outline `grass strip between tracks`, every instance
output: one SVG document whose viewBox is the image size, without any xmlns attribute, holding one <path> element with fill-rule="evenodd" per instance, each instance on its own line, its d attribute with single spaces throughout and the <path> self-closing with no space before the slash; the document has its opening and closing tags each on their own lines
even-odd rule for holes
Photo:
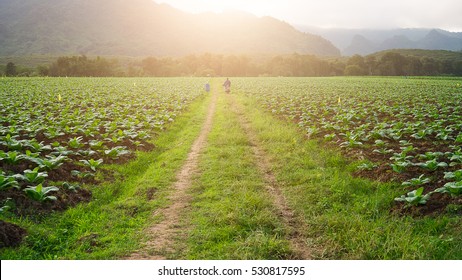
<svg viewBox="0 0 462 280">
<path fill-rule="evenodd" d="M 195 259 L 285 259 L 290 258 L 292 253 L 285 238 L 286 230 L 277 215 L 269 195 L 265 190 L 263 177 L 258 170 L 249 140 L 239 122 L 236 114 L 231 109 L 229 97 L 220 91 L 213 128 L 208 137 L 208 143 L 201 157 L 199 165 L 200 173 L 191 191 L 193 198 L 191 213 L 185 217 L 192 226 L 188 242 L 189 247 L 180 258 Z"/>
</svg>

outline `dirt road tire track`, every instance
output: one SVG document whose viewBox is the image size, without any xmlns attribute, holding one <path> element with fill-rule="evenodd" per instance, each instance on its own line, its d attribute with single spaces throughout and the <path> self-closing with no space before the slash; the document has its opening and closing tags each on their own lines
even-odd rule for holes
<svg viewBox="0 0 462 280">
<path fill-rule="evenodd" d="M 275 205 L 284 224 L 288 230 L 288 239 L 295 254 L 295 259 L 303 259 L 305 260 L 312 259 L 312 253 L 306 241 L 307 240 L 303 233 L 305 224 L 295 213 L 289 206 L 273 172 L 271 170 L 271 165 L 268 157 L 264 150 L 263 150 L 255 132 L 252 127 L 250 122 L 245 115 L 241 106 L 234 96 L 229 96 L 231 108 L 237 115 L 241 126 L 245 132 L 251 145 L 258 169 L 263 176 L 265 184 L 265 188 L 272 198 Z"/>
<path fill-rule="evenodd" d="M 152 215 L 159 215 L 163 216 L 162 221 L 149 228 L 146 234 L 149 236 L 149 240 L 141 250 L 132 254 L 128 259 L 137 260 L 159 260 L 166 259 L 168 254 L 174 250 L 175 240 L 186 233 L 186 229 L 181 226 L 181 216 L 190 204 L 191 198 L 188 194 L 187 191 L 192 184 L 193 177 L 197 172 L 199 156 L 206 143 L 207 136 L 211 130 L 217 101 L 217 93 L 213 91 L 210 105 L 209 106 L 206 119 L 202 127 L 199 135 L 193 144 L 185 162 L 176 177 L 176 181 L 172 188 L 172 193 L 169 198 L 171 204 L 166 208 L 159 209 Z"/>
</svg>

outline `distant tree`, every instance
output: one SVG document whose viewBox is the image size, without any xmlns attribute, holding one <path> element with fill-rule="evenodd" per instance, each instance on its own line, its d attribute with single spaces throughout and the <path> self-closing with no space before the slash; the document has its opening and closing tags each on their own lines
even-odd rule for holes
<svg viewBox="0 0 462 280">
<path fill-rule="evenodd" d="M 404 67 L 406 63 L 406 57 L 398 53 L 392 52 L 387 52 L 381 57 L 380 62 L 381 74 L 387 76 L 397 76 L 406 75 L 408 74 L 404 72 Z"/>
<path fill-rule="evenodd" d="M 37 67 L 37 71 L 38 75 L 43 76 L 48 76 L 49 74 L 49 68 L 46 66 L 40 65 L 38 66 Z"/>
<path fill-rule="evenodd" d="M 160 69 L 161 67 L 160 62 L 157 58 L 153 57 L 147 57 L 141 62 L 143 71 L 147 76 L 159 76 L 160 74 Z"/>
<path fill-rule="evenodd" d="M 13 62 L 8 62 L 6 66 L 6 68 L 5 72 L 6 76 L 15 76 L 17 75 L 16 66 Z"/>
<path fill-rule="evenodd" d="M 103 58 L 99 57 L 95 59 L 89 59 L 85 56 L 74 56 L 72 57 L 59 57 L 49 68 L 49 75 L 53 76 L 113 76 L 116 74 L 117 62 L 116 60 L 109 61 Z"/>
<path fill-rule="evenodd" d="M 419 58 L 411 56 L 410 56 L 408 57 L 407 58 L 407 62 L 405 66 L 404 67 L 404 71 L 408 74 L 406 75 L 418 76 L 422 75 L 422 64 Z"/>
<path fill-rule="evenodd" d="M 340 76 L 344 75 L 345 64 L 342 60 L 336 59 L 336 60 L 331 62 L 330 64 L 331 72 L 328 74 L 336 76 Z"/>
<path fill-rule="evenodd" d="M 290 65 L 290 60 L 285 59 L 281 56 L 277 56 L 270 61 L 271 68 L 271 75 L 276 76 L 293 76 L 293 71 L 291 63 Z"/>
<path fill-rule="evenodd" d="M 367 70 L 367 74 L 370 75 L 378 75 L 378 72 L 377 67 L 378 63 L 376 59 L 376 57 L 372 56 L 367 56 L 365 59 L 366 66 Z"/>
<path fill-rule="evenodd" d="M 357 55 L 354 55 L 348 59 L 347 65 L 357 65 L 361 68 L 365 68 L 366 67 L 366 63 L 364 57 L 361 56 L 356 54 Z"/>
<path fill-rule="evenodd" d="M 453 62 L 449 60 L 442 60 L 440 64 L 440 73 L 443 74 L 452 74 L 456 71 L 454 71 Z"/>
<path fill-rule="evenodd" d="M 267 60 L 266 71 L 269 75 L 276 76 L 282 76 L 287 73 L 283 73 L 282 69 L 281 69 L 284 63 L 284 61 L 283 57 L 279 55 L 272 58 L 268 61 Z"/>
<path fill-rule="evenodd" d="M 458 76 L 462 76 L 462 61 L 455 61 L 454 63 L 453 61 L 453 66 L 454 74 Z"/>
<path fill-rule="evenodd" d="M 363 57 L 359 55 L 354 55 L 348 59 L 347 65 L 345 69 L 344 74 L 348 76 L 359 76 L 368 74 L 368 68 L 365 61 L 364 57 Z"/>
<path fill-rule="evenodd" d="M 242 70 L 240 63 L 240 61 L 236 56 L 232 55 L 225 57 L 222 63 L 222 75 L 229 76 L 242 76 L 241 70 Z"/>
<path fill-rule="evenodd" d="M 128 69 L 126 75 L 130 77 L 133 77 L 142 76 L 142 72 L 141 68 L 134 64 L 130 64 L 129 66 L 128 64 Z"/>
<path fill-rule="evenodd" d="M 358 65 L 354 64 L 355 65 L 350 65 L 346 66 L 345 70 L 344 71 L 344 75 L 349 76 L 361 76 L 366 74 L 366 71 Z"/>
<path fill-rule="evenodd" d="M 423 75 L 436 75 L 440 74 L 438 70 L 439 67 L 438 63 L 435 59 L 425 56 L 421 59 Z"/>
</svg>

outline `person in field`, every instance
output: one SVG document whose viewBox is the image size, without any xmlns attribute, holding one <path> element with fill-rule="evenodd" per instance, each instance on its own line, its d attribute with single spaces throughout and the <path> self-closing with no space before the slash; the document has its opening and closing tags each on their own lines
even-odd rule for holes
<svg viewBox="0 0 462 280">
<path fill-rule="evenodd" d="M 205 85 L 205 90 L 207 93 L 210 92 L 210 85 L 208 81 Z"/>
<path fill-rule="evenodd" d="M 223 84 L 226 93 L 230 93 L 231 82 L 230 81 L 228 77 L 225 82 Z"/>
</svg>

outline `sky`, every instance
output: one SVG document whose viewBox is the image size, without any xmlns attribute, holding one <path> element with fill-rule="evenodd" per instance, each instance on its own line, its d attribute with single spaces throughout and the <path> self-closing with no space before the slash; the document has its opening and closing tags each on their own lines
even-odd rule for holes
<svg viewBox="0 0 462 280">
<path fill-rule="evenodd" d="M 445 30 L 462 32 L 462 0 L 383 0 L 379 1 L 365 0 L 154 0 L 158 3 L 166 3 L 176 8 L 189 12 L 198 13 L 207 11 L 220 12 L 227 10 L 239 10 L 248 12 L 258 16 L 271 16 L 295 25 L 300 25 L 324 27 L 386 29 L 393 28 L 440 28 Z"/>
</svg>

